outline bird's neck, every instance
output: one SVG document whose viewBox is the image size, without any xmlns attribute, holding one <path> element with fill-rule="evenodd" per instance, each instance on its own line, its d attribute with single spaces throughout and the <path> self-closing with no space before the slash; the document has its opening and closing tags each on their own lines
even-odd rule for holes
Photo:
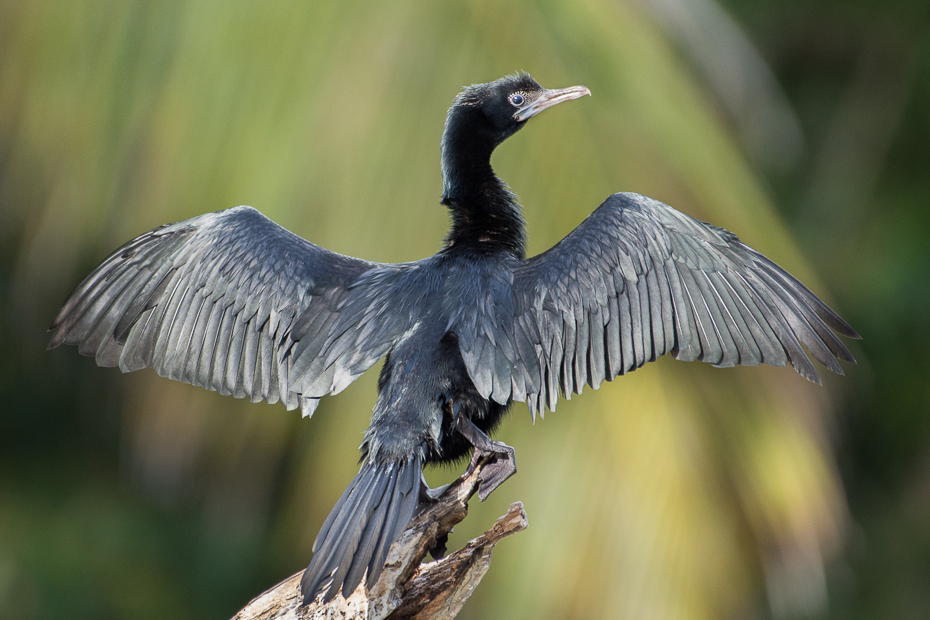
<svg viewBox="0 0 930 620">
<path fill-rule="evenodd" d="M 494 146 L 484 145 L 477 141 L 457 140 L 447 134 L 443 141 L 442 166 L 444 185 L 442 203 L 451 210 L 452 226 L 446 240 L 446 246 L 450 248 L 462 247 L 485 252 L 506 251 L 521 259 L 525 257 L 525 223 L 516 197 L 503 181 L 496 176 L 490 164 L 490 156 Z"/>
</svg>

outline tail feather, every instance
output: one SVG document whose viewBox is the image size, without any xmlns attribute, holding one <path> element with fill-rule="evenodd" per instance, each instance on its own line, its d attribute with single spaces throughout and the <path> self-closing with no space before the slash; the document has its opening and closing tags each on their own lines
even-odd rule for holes
<svg viewBox="0 0 930 620">
<path fill-rule="evenodd" d="M 374 579 L 376 578 L 374 569 L 370 567 L 368 563 L 373 563 L 383 566 L 383 559 L 380 565 L 376 562 L 378 555 L 376 551 L 387 516 L 394 499 L 394 495 L 383 495 L 378 502 L 377 506 L 372 511 L 364 530 L 351 565 L 345 577 L 343 584 L 343 591 L 348 592 L 354 591 L 361 581 L 367 568 Z M 334 580 L 338 579 L 338 572 Z"/>
<path fill-rule="evenodd" d="M 383 463 L 366 462 L 334 507 L 321 529 L 313 546 L 314 555 L 300 583 L 305 605 L 313 600 L 330 580 L 323 600 L 329 602 L 340 590 L 347 598 L 365 577 L 367 586 L 372 586 L 380 577 L 388 551 L 412 517 L 418 502 L 417 484 L 420 478 L 421 462 L 417 456 L 406 460 Z"/>
<path fill-rule="evenodd" d="M 382 527 L 375 550 L 368 564 L 368 583 L 372 584 L 376 583 L 384 567 L 388 551 L 393 543 L 400 535 L 411 519 L 419 501 L 418 487 L 421 477 L 421 467 L 418 461 L 416 466 L 398 478 L 397 485 L 398 491 L 391 495 L 390 504 L 385 510 L 385 521 Z"/>
</svg>

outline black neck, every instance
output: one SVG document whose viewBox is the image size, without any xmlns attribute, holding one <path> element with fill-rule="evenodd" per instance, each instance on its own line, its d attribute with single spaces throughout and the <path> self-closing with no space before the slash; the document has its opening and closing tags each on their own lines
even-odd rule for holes
<svg viewBox="0 0 930 620">
<path fill-rule="evenodd" d="M 495 141 L 482 136 L 480 131 L 472 131 L 450 118 L 442 142 L 442 168 L 444 183 L 442 203 L 450 209 L 452 220 L 452 227 L 446 239 L 447 247 L 463 246 L 486 252 L 507 251 L 521 259 L 525 256 L 525 225 L 516 197 L 503 181 L 495 175 L 490 163 L 490 156 L 496 146 Z"/>
</svg>

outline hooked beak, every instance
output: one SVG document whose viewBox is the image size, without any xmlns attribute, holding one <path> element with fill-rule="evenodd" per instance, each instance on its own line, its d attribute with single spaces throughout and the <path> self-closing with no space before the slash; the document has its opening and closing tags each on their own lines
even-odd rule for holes
<svg viewBox="0 0 930 620">
<path fill-rule="evenodd" d="M 524 108 L 514 114 L 514 119 L 519 122 L 525 121 L 546 109 L 563 102 L 579 98 L 586 95 L 591 95 L 590 90 L 584 86 L 575 86 L 567 88 L 551 90 L 547 89 L 534 101 Z"/>
</svg>

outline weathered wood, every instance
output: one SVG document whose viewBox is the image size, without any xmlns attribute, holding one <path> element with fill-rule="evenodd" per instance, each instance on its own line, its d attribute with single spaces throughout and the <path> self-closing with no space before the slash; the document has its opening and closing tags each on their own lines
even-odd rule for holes
<svg viewBox="0 0 930 620">
<path fill-rule="evenodd" d="M 303 571 L 292 576 L 258 596 L 234 616 L 233 620 L 278 620 L 343 619 L 356 618 L 368 620 L 448 620 L 456 615 L 489 568 L 494 545 L 504 538 L 527 527 L 527 518 L 521 502 L 512 503 L 508 510 L 485 534 L 468 542 L 463 548 L 436 561 L 421 563 L 428 552 L 467 516 L 467 502 L 477 490 L 483 463 L 469 476 L 458 479 L 445 490 L 436 503 L 428 506 L 414 518 L 401 537 L 390 549 L 385 568 L 374 588 L 369 588 L 363 583 L 347 598 L 338 595 L 327 604 L 321 604 L 322 595 L 310 605 L 300 607 L 302 597 L 299 586 Z"/>
</svg>

